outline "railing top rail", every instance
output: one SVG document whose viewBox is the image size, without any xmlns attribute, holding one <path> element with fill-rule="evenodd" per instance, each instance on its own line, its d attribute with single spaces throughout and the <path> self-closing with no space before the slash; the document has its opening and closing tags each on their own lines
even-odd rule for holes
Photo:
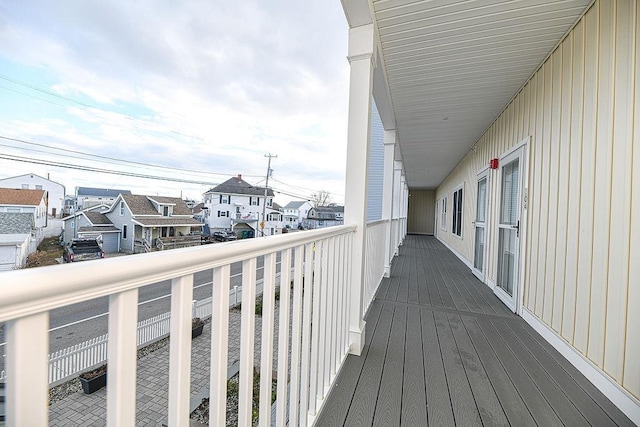
<svg viewBox="0 0 640 427">
<path fill-rule="evenodd" d="M 367 227 L 370 227 L 386 223 L 392 221 L 389 219 L 382 219 L 373 221 L 367 223 Z"/>
<path fill-rule="evenodd" d="M 29 315 L 143 286 L 149 284 L 256 257 L 288 248 L 355 231 L 356 225 L 344 225 L 268 237 L 178 249 L 162 252 L 139 254 L 131 256 L 45 267 L 4 272 L 0 281 L 0 322 Z"/>
</svg>

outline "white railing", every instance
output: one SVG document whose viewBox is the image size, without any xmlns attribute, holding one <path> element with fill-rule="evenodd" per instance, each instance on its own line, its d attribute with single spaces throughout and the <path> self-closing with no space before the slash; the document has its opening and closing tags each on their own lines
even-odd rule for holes
<svg viewBox="0 0 640 427">
<path fill-rule="evenodd" d="M 8 426 L 48 426 L 48 312 L 53 309 L 109 295 L 107 426 L 135 425 L 137 325 L 138 288 L 164 280 L 171 280 L 171 304 L 168 424 L 178 426 L 188 426 L 191 364 L 191 326 L 194 273 L 213 268 L 211 357 L 210 370 L 210 425 L 225 425 L 231 263 L 242 262 L 242 307 L 254 307 L 256 292 L 256 266 L 258 257 L 264 256 L 263 300 L 260 369 L 260 425 L 269 425 L 274 347 L 278 353 L 277 384 L 277 425 L 312 425 L 349 350 L 350 285 L 352 244 L 355 226 L 341 226 L 244 241 L 225 243 L 3 273 L 0 289 L 0 323 L 5 322 L 7 345 L 7 416 Z M 251 425 L 255 322 L 253 310 L 242 310 L 240 364 L 239 425 Z M 281 287 L 278 340 L 274 339 L 275 318 L 276 258 L 279 253 L 282 261 L 280 282 L 294 285 Z"/>
<path fill-rule="evenodd" d="M 390 223 L 387 219 L 369 223 L 368 222 L 366 231 L 365 272 L 365 277 L 363 301 L 363 314 L 366 313 L 373 299 L 384 274 L 386 237 Z"/>
</svg>

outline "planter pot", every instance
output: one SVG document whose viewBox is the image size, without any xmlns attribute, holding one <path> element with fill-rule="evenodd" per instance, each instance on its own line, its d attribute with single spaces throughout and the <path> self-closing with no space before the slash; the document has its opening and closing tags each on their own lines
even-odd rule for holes
<svg viewBox="0 0 640 427">
<path fill-rule="evenodd" d="M 86 394 L 91 394 L 103 387 L 106 386 L 107 376 L 106 372 L 93 378 L 89 379 L 79 378 L 84 392 Z"/>
<path fill-rule="evenodd" d="M 194 338 L 202 334 L 203 330 L 204 324 L 202 324 L 198 326 L 192 328 L 192 338 Z"/>
</svg>

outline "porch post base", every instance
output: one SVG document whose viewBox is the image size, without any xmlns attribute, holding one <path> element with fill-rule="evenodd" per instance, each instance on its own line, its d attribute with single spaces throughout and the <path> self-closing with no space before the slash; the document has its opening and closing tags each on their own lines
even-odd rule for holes
<svg viewBox="0 0 640 427">
<path fill-rule="evenodd" d="M 384 266 L 384 270 L 383 277 L 385 278 L 389 278 L 390 276 L 390 268 L 392 268 L 388 265 L 386 265 Z"/>
<path fill-rule="evenodd" d="M 352 355 L 361 356 L 365 341 L 365 328 L 366 322 L 362 321 L 359 330 L 350 330 L 349 333 L 350 346 L 349 350 L 349 354 L 354 354 Z"/>
</svg>

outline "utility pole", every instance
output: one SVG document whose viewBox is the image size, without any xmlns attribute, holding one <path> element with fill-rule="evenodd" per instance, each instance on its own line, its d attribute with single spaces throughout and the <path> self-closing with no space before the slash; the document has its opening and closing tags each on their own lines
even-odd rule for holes
<svg viewBox="0 0 640 427">
<path fill-rule="evenodd" d="M 277 155 L 273 155 L 271 153 L 263 155 L 268 158 L 268 165 L 266 174 L 266 178 L 265 187 L 263 209 L 262 216 L 262 220 L 260 224 L 261 231 L 261 235 L 264 236 L 264 229 L 266 218 L 266 205 L 268 193 L 268 185 L 271 168 L 270 169 L 271 159 L 273 158 L 277 158 Z"/>
</svg>

